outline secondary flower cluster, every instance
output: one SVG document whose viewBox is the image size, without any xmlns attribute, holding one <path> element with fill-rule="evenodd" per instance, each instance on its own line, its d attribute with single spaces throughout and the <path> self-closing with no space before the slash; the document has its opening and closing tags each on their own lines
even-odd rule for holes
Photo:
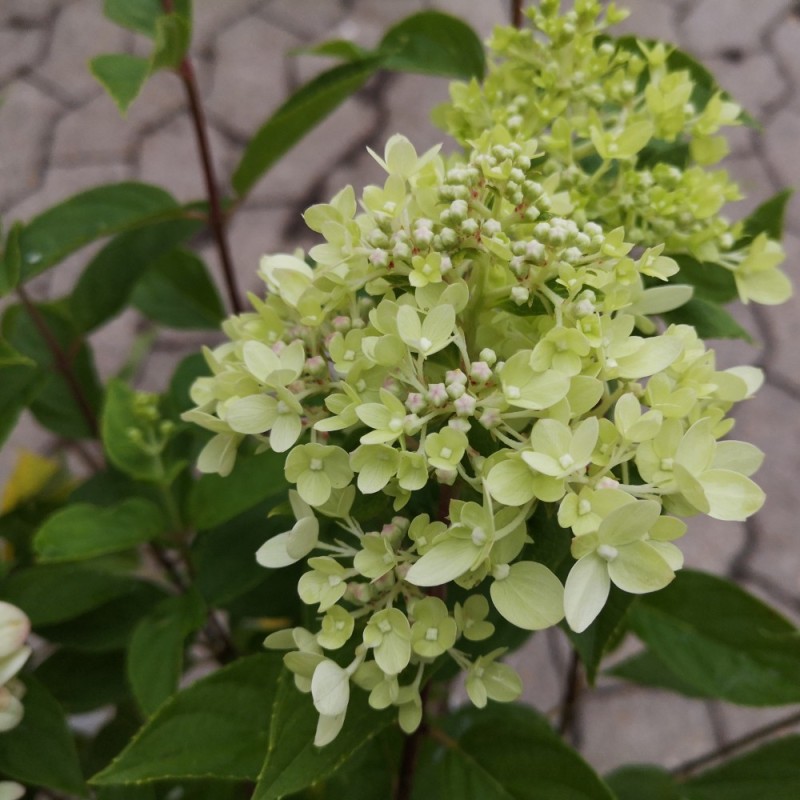
<svg viewBox="0 0 800 800">
<path fill-rule="evenodd" d="M 0 732 L 8 731 L 18 725 L 25 713 L 21 700 L 25 691 L 24 685 L 15 677 L 31 654 L 31 649 L 25 643 L 30 631 L 30 623 L 26 615 L 18 608 L 6 602 L 0 601 Z"/>
<path fill-rule="evenodd" d="M 688 287 L 664 282 L 679 270 L 660 245 L 635 252 L 622 227 L 606 231 L 575 206 L 556 174 L 544 175 L 536 141 L 521 142 L 499 124 L 476 138 L 467 154 L 444 161 L 435 148 L 420 156 L 404 137 L 392 136 L 380 161 L 388 175 L 383 185 L 365 188 L 359 213 L 351 186 L 305 214 L 306 223 L 325 240 L 310 250 L 311 267 L 301 253 L 264 257 L 259 271 L 269 289 L 265 301 L 252 296 L 254 309 L 224 323 L 229 341 L 206 355 L 212 375 L 198 379 L 191 390 L 196 407 L 184 416 L 215 433 L 199 456 L 200 469 L 229 474 L 240 442 L 249 435 L 285 457 L 294 525 L 264 544 L 256 558 L 271 569 L 305 560 L 308 568 L 298 583 L 299 596 L 321 614 L 317 631 L 298 628 L 271 636 L 268 645 L 290 649 L 284 661 L 320 713 L 317 744 L 329 742 L 342 727 L 352 683 L 368 691 L 373 708 L 397 707 L 402 729 L 412 732 L 422 719 L 421 690 L 434 662 L 446 654 L 467 672 L 467 691 L 474 704 L 515 699 L 522 688 L 517 674 L 499 661 L 503 648 L 481 653 L 470 643 L 490 638 L 500 618 L 529 631 L 566 621 L 576 632 L 586 629 L 605 605 L 611 583 L 635 595 L 669 584 L 683 560 L 674 542 L 686 529 L 677 516 L 705 513 L 719 519 L 743 519 L 761 506 L 764 494 L 748 477 L 760 464 L 761 452 L 747 443 L 720 440 L 733 426 L 726 412 L 756 389 L 762 377 L 756 368 L 716 369 L 714 357 L 690 326 L 674 325 L 660 332 L 651 316 L 683 304 L 692 294 Z M 540 531 L 528 522 L 541 504 L 554 509 L 561 527 L 571 530 L 573 563 L 564 582 L 530 553 Z"/>
<path fill-rule="evenodd" d="M 708 169 L 728 154 L 728 144 L 719 129 L 749 121 L 740 107 L 714 86 L 711 76 L 698 63 L 660 43 L 646 43 L 631 37 L 611 41 L 604 30 L 627 15 L 610 4 L 603 17 L 599 0 L 576 0 L 573 10 L 559 15 L 560 0 L 544 0 L 527 12 L 532 25 L 527 29 L 497 28 L 489 46 L 495 60 L 484 83 L 451 84 L 451 102 L 437 110 L 439 124 L 465 146 L 494 124 L 504 125 L 521 144 L 536 136 L 545 156 L 541 167 L 545 175 L 557 175 L 574 206 L 609 230 L 624 224 L 628 239 L 639 245 L 665 244 L 669 253 L 690 255 L 712 272 L 721 268 L 732 272 L 741 300 L 770 304 L 782 303 L 791 295 L 791 283 L 777 267 L 785 258 L 780 244 L 763 234 L 749 243 L 741 224 L 733 224 L 720 214 L 725 204 L 742 198 L 739 189 L 724 170 Z"/>
</svg>

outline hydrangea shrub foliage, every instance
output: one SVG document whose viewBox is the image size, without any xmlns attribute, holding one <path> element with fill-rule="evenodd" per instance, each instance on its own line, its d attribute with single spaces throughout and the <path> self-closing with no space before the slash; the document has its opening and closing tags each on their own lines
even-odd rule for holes
<svg viewBox="0 0 800 800">
<path fill-rule="evenodd" d="M 721 368 L 709 339 L 750 337 L 725 306 L 733 302 L 779 305 L 792 294 L 780 241 L 787 191 L 735 222 L 727 205 L 742 196 L 720 162 L 727 153 L 726 129 L 755 123 L 696 60 L 667 44 L 614 34 L 623 11 L 595 1 L 513 3 L 515 27 L 496 26 L 486 50 L 471 28 L 453 16 L 429 10 L 394 23 L 372 50 L 337 39 L 309 50 L 336 61 L 273 112 L 243 148 L 226 196 L 215 174 L 190 49 L 193 12 L 189 0 L 105 0 L 105 16 L 143 39 L 135 53 L 99 54 L 89 68 L 124 113 L 153 72 L 170 71 L 185 90 L 208 194 L 185 205 L 159 186 L 133 182 L 96 186 L 5 230 L 0 261 L 0 294 L 9 295 L 0 322 L 0 439 L 8 436 L 24 409 L 57 439 L 47 457 L 24 451 L 4 489 L 0 509 L 0 800 L 40 796 L 135 800 L 329 798 L 364 800 L 545 798 L 726 800 L 800 797 L 800 737 L 789 735 L 740 754 L 739 749 L 800 721 L 796 713 L 669 772 L 658 766 L 627 766 L 601 777 L 569 743 L 573 709 L 622 642 L 639 641 L 640 649 L 610 669 L 615 678 L 696 698 L 769 708 L 800 703 L 798 626 L 732 582 L 683 567 L 681 544 L 689 518 L 741 521 L 758 512 L 766 497 L 753 478 L 765 454 L 734 435 L 734 405 L 757 400 L 763 375 L 751 365 Z M 450 77 L 450 100 L 432 112 L 442 143 L 419 148 L 414 130 L 400 130 L 370 152 L 384 174 L 376 185 L 344 187 L 303 214 L 315 244 L 307 251 L 265 255 L 257 266 L 261 289 L 242 301 L 227 239 L 231 220 L 269 169 L 318 122 L 382 69 Z M 506 655 L 523 664 L 530 635 L 553 627 L 572 649 L 563 690 L 542 713 L 518 701 L 527 689 Z M 210 346 L 181 360 L 160 393 L 140 391 L 133 381 L 161 328 L 205 330 Z M 91 342 L 125 308 L 139 314 L 141 330 L 120 373 L 104 383 L 95 369 Z M 101 240 L 68 295 L 37 301 L 26 284 Z M 207 234 L 216 245 L 223 278 L 219 290 L 198 249 Z"/>
</svg>

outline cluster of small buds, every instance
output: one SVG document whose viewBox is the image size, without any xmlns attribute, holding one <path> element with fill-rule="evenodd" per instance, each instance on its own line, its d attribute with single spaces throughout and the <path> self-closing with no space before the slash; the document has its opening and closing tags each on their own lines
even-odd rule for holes
<svg viewBox="0 0 800 800">
<path fill-rule="evenodd" d="M 260 264 L 268 296 L 223 325 L 230 341 L 205 354 L 211 374 L 196 381 L 191 393 L 196 406 L 183 416 L 214 433 L 198 459 L 201 470 L 228 474 L 242 439 L 252 435 L 262 448 L 284 453 L 293 524 L 263 545 L 255 557 L 268 569 L 304 562 L 297 593 L 319 613 L 316 630 L 299 627 L 272 635 L 267 646 L 286 649 L 285 663 L 319 711 L 318 745 L 334 739 L 344 722 L 352 684 L 366 691 L 374 708 L 395 707 L 403 731 L 416 729 L 422 716 L 421 689 L 440 658 L 450 658 L 467 673 L 466 690 L 474 704 L 515 699 L 522 683 L 490 640 L 496 626 L 507 623 L 532 632 L 565 621 L 577 633 L 591 625 L 606 603 L 612 584 L 633 595 L 654 591 L 670 583 L 683 561 L 675 542 L 687 529 L 680 517 L 702 513 L 721 520 L 743 520 L 760 508 L 765 496 L 750 477 L 761 464 L 761 451 L 748 443 L 722 439 L 734 425 L 727 412 L 758 389 L 762 374 L 752 367 L 717 370 L 714 355 L 689 325 L 665 326 L 659 318 L 692 298 L 672 257 L 679 230 L 662 228 L 675 212 L 629 218 L 637 237 L 599 210 L 603 194 L 618 202 L 602 180 L 611 164 L 633 197 L 688 190 L 692 170 L 638 169 L 634 158 L 666 118 L 610 133 L 602 119 L 578 141 L 555 117 L 570 125 L 569 104 L 553 102 L 539 143 L 530 137 L 532 120 L 548 115 L 547 102 L 531 102 L 508 66 L 528 34 L 499 30 L 495 38 L 507 56 L 483 87 L 455 85 L 449 118 L 457 120 L 469 150 L 444 162 L 435 147 L 420 156 L 404 136 L 392 136 L 378 162 L 388 174 L 384 184 L 365 187 L 358 206 L 352 186 L 306 212 L 305 221 L 324 240 L 305 254 L 265 256 Z M 559 18 L 554 1 L 544 0 L 532 19 L 557 47 L 575 47 L 583 77 L 564 91 L 559 70 L 543 69 L 543 85 L 602 107 L 603 89 L 632 101 L 638 76 L 646 64 L 656 76 L 662 53 L 621 57 L 613 44 L 596 45 L 596 0 L 576 0 L 575 11 Z M 698 205 L 690 215 L 707 223 L 679 228 L 727 249 L 722 264 L 733 271 L 742 296 L 773 303 L 780 293 L 780 246 L 763 235 L 738 252 L 726 227 Z M 571 539 L 571 556 L 557 574 L 536 559 L 534 514 L 544 505 Z M 578 147 L 604 164 L 592 174 L 562 156 Z M 491 106 L 513 108 L 513 118 L 481 116 Z M 671 247 L 650 237 L 662 229 Z"/>
<path fill-rule="evenodd" d="M 25 691 L 25 685 L 15 677 L 30 656 L 32 650 L 25 643 L 30 632 L 30 623 L 26 615 L 18 608 L 6 602 L 0 601 L 0 732 L 5 732 L 17 726 L 23 717 L 24 712 L 22 701 Z"/>
<path fill-rule="evenodd" d="M 573 9 L 560 14 L 560 2 L 544 2 L 527 10 L 531 27 L 522 29 L 498 28 L 489 44 L 496 62 L 483 85 L 453 83 L 450 102 L 438 112 L 446 131 L 467 147 L 485 131 L 499 124 L 507 130 L 512 141 L 503 145 L 506 149 L 538 138 L 543 175 L 556 179 L 580 217 L 600 222 L 608 231 L 623 225 L 630 240 L 644 247 L 665 244 L 670 253 L 680 253 L 733 272 L 741 300 L 772 304 L 784 302 L 791 294 L 790 282 L 778 268 L 783 254 L 777 241 L 765 239 L 758 247 L 746 241 L 741 224 L 733 224 L 722 215 L 725 204 L 742 198 L 738 187 L 724 170 L 710 169 L 728 153 L 727 141 L 719 129 L 748 122 L 742 109 L 708 79 L 687 68 L 685 56 L 674 60 L 667 46 L 624 38 L 614 43 L 605 30 L 626 16 L 612 5 L 604 9 L 599 0 L 576 0 Z M 530 181 L 519 180 L 524 167 L 509 177 L 510 198 L 532 200 Z M 503 155 L 495 151 L 481 157 L 487 163 Z M 570 63 L 569 80 L 556 65 Z M 515 301 L 524 303 L 524 289 L 515 291 Z M 708 96 L 702 105 L 692 101 L 699 96 Z M 545 210 L 536 202 L 530 214 Z"/>
</svg>

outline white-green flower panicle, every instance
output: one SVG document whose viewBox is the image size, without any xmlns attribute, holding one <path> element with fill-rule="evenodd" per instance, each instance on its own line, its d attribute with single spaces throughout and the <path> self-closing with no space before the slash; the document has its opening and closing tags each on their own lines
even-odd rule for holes
<svg viewBox="0 0 800 800">
<path fill-rule="evenodd" d="M 716 127 L 736 121 L 739 111 L 718 94 L 702 109 L 688 109 L 689 74 L 667 70 L 664 52 L 643 46 L 637 54 L 596 39 L 597 2 L 578 0 L 575 12 L 557 18 L 552 1 L 531 12 L 533 23 L 554 40 L 498 28 L 494 45 L 503 55 L 483 87 L 456 85 L 444 117 L 466 152 L 443 159 L 437 147 L 419 155 L 408 138 L 392 136 L 378 160 L 387 178 L 357 195 L 351 186 L 306 212 L 305 221 L 321 240 L 308 252 L 264 257 L 259 268 L 267 296 L 223 325 L 229 341 L 205 354 L 210 373 L 191 388 L 196 407 L 184 416 L 214 434 L 200 458 L 200 469 L 228 473 L 244 438 L 285 455 L 285 470 L 294 522 L 258 549 L 257 561 L 268 569 L 303 563 L 298 596 L 318 613 L 315 630 L 296 629 L 271 636 L 267 644 L 289 650 L 284 661 L 320 713 L 316 744 L 328 743 L 344 725 L 352 685 L 368 693 L 373 708 L 395 707 L 402 730 L 411 732 L 422 720 L 421 690 L 439 659 L 452 659 L 467 675 L 467 694 L 476 705 L 516 699 L 522 685 L 491 640 L 498 625 L 537 631 L 565 621 L 576 633 L 586 630 L 603 610 L 612 584 L 633 595 L 656 591 L 669 584 L 683 564 L 676 542 L 687 530 L 681 518 L 703 513 L 722 520 L 743 520 L 760 508 L 765 496 L 751 478 L 763 458 L 757 447 L 729 439 L 732 406 L 752 396 L 762 378 L 755 368 L 718 369 L 713 354 L 689 324 L 667 324 L 662 316 L 692 300 L 692 288 L 677 282 L 680 254 L 728 266 L 743 298 L 772 303 L 785 295 L 773 240 L 741 237 L 717 213 L 732 191 L 726 179 L 701 169 L 717 152 Z M 691 133 L 694 164 L 682 171 L 641 159 L 653 142 L 682 142 Z M 570 48 L 570 75 L 554 69 L 552 49 Z M 559 563 L 542 563 L 544 553 L 570 550 Z M 638 78 L 647 67 L 651 81 L 640 99 Z M 563 547 L 548 547 L 548 538 L 563 537 Z"/>
<path fill-rule="evenodd" d="M 31 655 L 31 648 L 25 644 L 30 632 L 30 622 L 25 614 L 18 608 L 4 601 L 0 601 L 0 732 L 7 731 L 17 726 L 22 719 L 24 712 L 22 701 L 25 691 L 24 685 L 15 677 Z"/>
</svg>

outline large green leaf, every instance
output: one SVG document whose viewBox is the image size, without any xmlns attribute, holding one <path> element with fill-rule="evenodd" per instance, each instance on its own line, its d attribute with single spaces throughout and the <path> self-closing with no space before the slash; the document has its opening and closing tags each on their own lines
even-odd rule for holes
<svg viewBox="0 0 800 800">
<path fill-rule="evenodd" d="M 729 581 L 706 574 L 687 570 L 680 573 L 670 586 L 659 592 L 643 596 L 632 610 L 630 619 L 635 632 L 664 665 L 681 680 L 709 695 L 743 705 L 777 705 L 800 702 L 800 635 L 791 623 L 757 599 Z"/>
<path fill-rule="evenodd" d="M 21 412 L 35 397 L 48 378 L 38 369 L 35 361 L 20 353 L 0 337 L 0 447 L 14 428 Z"/>
<path fill-rule="evenodd" d="M 109 508 L 102 508 L 94 505 L 81 503 L 70 505 L 50 517 L 34 536 L 34 549 L 40 562 L 71 561 L 86 559 L 131 548 L 157 537 L 165 528 L 163 515 L 157 506 L 141 498 L 132 498 Z"/>
<path fill-rule="evenodd" d="M 205 620 L 205 607 L 197 591 L 166 599 L 138 624 L 132 635 L 127 656 L 127 672 L 134 695 L 141 709 L 148 715 L 154 712 L 176 691 L 183 667 L 184 643 L 187 636 L 202 625 Z"/>
<path fill-rule="evenodd" d="M 188 22 L 181 14 L 175 13 L 160 15 L 156 21 L 154 43 L 154 48 L 150 58 L 151 71 L 163 69 L 177 69 L 183 60 L 189 45 L 191 31 Z"/>
<path fill-rule="evenodd" d="M 21 280 L 26 281 L 45 271 L 73 252 L 98 239 L 162 219 L 182 217 L 183 212 L 174 199 L 163 189 L 143 183 L 125 182 L 100 186 L 84 191 L 48 209 L 25 225 L 20 233 L 19 243 L 21 256 Z"/>
<path fill-rule="evenodd" d="M 126 698 L 130 692 L 125 680 L 124 655 L 121 650 L 104 653 L 91 653 L 62 648 L 57 651 L 37 667 L 35 675 L 69 713 L 82 713 L 107 705 L 117 704 Z"/>
<path fill-rule="evenodd" d="M 595 621 L 582 633 L 576 633 L 564 625 L 564 629 L 578 653 L 585 668 L 589 683 L 594 684 L 599 665 L 608 647 L 618 640 L 619 635 L 625 630 L 627 614 L 634 596 L 612 587 L 607 603 Z"/>
<path fill-rule="evenodd" d="M 150 62 L 145 58 L 124 53 L 116 54 L 101 54 L 89 60 L 89 68 L 92 74 L 106 90 L 116 104 L 120 112 L 124 116 L 133 100 L 138 96 L 150 72 Z"/>
<path fill-rule="evenodd" d="M 117 315 L 124 307 L 134 287 L 149 267 L 163 255 L 188 238 L 203 226 L 198 220 L 174 220 L 146 226 L 120 234 L 108 243 L 90 262 L 80 277 L 69 299 L 70 311 L 77 326 L 84 331 L 92 330 Z"/>
<path fill-rule="evenodd" d="M 687 800 L 794 800 L 800 796 L 800 736 L 792 735 L 769 743 L 755 750 L 721 765 L 687 781 L 680 789 Z"/>
<path fill-rule="evenodd" d="M 268 452 L 257 455 L 239 454 L 234 468 L 230 476 L 224 478 L 215 474 L 205 474 L 193 485 L 189 501 L 189 514 L 192 525 L 201 530 L 215 527 L 271 497 L 275 497 L 286 491 L 288 485 L 283 474 L 284 455 Z"/>
<path fill-rule="evenodd" d="M 608 788 L 579 755 L 558 736 L 545 719 L 531 709 L 520 706 L 493 706 L 482 710 L 464 709 L 441 721 L 444 735 L 431 738 L 415 778 L 413 800 L 542 800 L 614 800 Z"/>
<path fill-rule="evenodd" d="M 718 303 L 727 303 L 737 298 L 738 294 L 733 274 L 729 269 L 710 263 L 702 263 L 686 255 L 671 255 L 679 265 L 680 270 L 672 279 L 673 283 L 687 283 L 693 286 L 695 291 L 695 298 L 703 299 Z"/>
<path fill-rule="evenodd" d="M 184 689 L 159 709 L 117 758 L 91 781 L 97 785 L 129 784 L 156 780 L 213 777 L 235 780 L 256 780 L 267 748 L 274 700 L 282 665 L 281 657 L 273 653 L 243 658 Z"/>
<path fill-rule="evenodd" d="M 608 670 L 608 674 L 644 686 L 669 690 L 688 697 L 704 698 L 714 697 L 678 677 L 661 661 L 651 652 L 646 650 L 625 660 Z"/>
<path fill-rule="evenodd" d="M 204 262 L 196 255 L 186 250 L 174 249 L 161 257 L 145 272 L 133 291 L 131 301 L 144 315 L 155 321 L 174 328 L 191 329 L 217 329 L 225 316 L 224 308 L 214 283 Z"/>
<path fill-rule="evenodd" d="M 5 243 L 2 248 L 2 255 L 0 259 L 0 296 L 6 294 L 18 285 L 21 275 L 21 260 L 20 237 L 22 225 L 19 221 L 12 225 Z M 3 233 L 0 229 L 0 240 Z"/>
<path fill-rule="evenodd" d="M 717 303 L 698 297 L 694 297 L 679 308 L 662 314 L 663 318 L 670 324 L 686 324 L 694 326 L 698 335 L 705 339 L 724 339 L 728 338 L 739 339 L 752 343 L 753 337 L 731 314 Z"/>
<path fill-rule="evenodd" d="M 153 38 L 155 37 L 158 20 L 165 15 L 163 0 L 104 0 L 104 13 L 111 20 L 121 26 Z M 191 16 L 191 0 L 175 0 L 173 4 L 176 12 L 188 22 Z"/>
<path fill-rule="evenodd" d="M 70 564 L 52 564 L 32 567 L 17 571 L 5 580 L 0 588 L 0 596 L 23 610 L 29 617 L 34 628 L 67 621 L 134 591 L 139 582 L 132 578 L 92 570 L 82 566 Z"/>
<path fill-rule="evenodd" d="M 605 777 L 606 781 L 613 791 L 617 800 L 685 800 L 685 797 L 669 773 L 659 767 L 644 765 L 633 765 L 620 767 Z"/>
<path fill-rule="evenodd" d="M 795 190 L 791 189 L 785 189 L 758 206 L 744 221 L 744 232 L 746 239 L 754 238 L 761 233 L 765 233 L 771 238 L 779 241 L 782 237 L 786 213 L 790 201 Z"/>
<path fill-rule="evenodd" d="M 136 411 L 136 401 L 137 393 L 121 380 L 111 380 L 107 387 L 101 422 L 101 435 L 105 451 L 110 461 L 119 469 L 134 479 L 145 481 L 159 482 L 165 480 L 164 469 L 160 455 L 145 449 L 148 423 L 140 418 Z M 138 442 L 138 437 L 131 435 L 133 431 L 140 431 L 143 443 Z"/>
<path fill-rule="evenodd" d="M 29 784 L 72 795 L 87 796 L 73 737 L 68 730 L 63 710 L 46 689 L 32 676 L 28 675 L 23 678 L 27 690 L 23 701 L 25 712 L 21 723 L 11 731 L 0 735 L 0 772 L 6 777 Z"/>
<path fill-rule="evenodd" d="M 384 68 L 401 71 L 414 72 L 466 79 L 475 78 L 482 79 L 485 72 L 485 52 L 480 39 L 471 27 L 456 17 L 436 11 L 424 11 L 402 20 L 390 28 L 382 39 L 379 49 L 386 57 Z"/>
<path fill-rule="evenodd" d="M 394 715 L 391 709 L 380 712 L 369 707 L 366 694 L 361 691 L 354 691 L 349 702 L 345 724 L 335 740 L 323 748 L 314 747 L 313 741 L 318 716 L 309 698 L 299 695 L 288 672 L 284 671 L 281 676 L 273 710 L 273 719 L 266 756 L 252 800 L 280 800 L 332 775 L 367 743 L 380 733 L 392 722 Z"/>
<path fill-rule="evenodd" d="M 291 97 L 264 123 L 247 145 L 233 175 L 232 182 L 235 191 L 240 195 L 245 195 L 282 155 L 289 150 L 348 97 L 359 89 L 382 63 L 382 57 L 374 56 L 365 59 L 337 66 L 314 78 Z"/>
<path fill-rule="evenodd" d="M 18 351 L 32 360 L 39 366 L 39 379 L 31 379 L 30 407 L 40 424 L 58 434 L 70 438 L 93 438 L 94 432 L 84 412 L 75 397 L 74 388 L 64 377 L 45 337 L 27 310 L 18 304 L 7 309 L 2 322 L 3 334 Z M 91 351 L 74 325 L 61 304 L 36 305 L 39 321 L 47 328 L 50 337 L 57 341 L 81 389 L 86 402 L 88 415 L 94 417 L 99 407 L 102 392 L 97 376 Z"/>
</svg>

